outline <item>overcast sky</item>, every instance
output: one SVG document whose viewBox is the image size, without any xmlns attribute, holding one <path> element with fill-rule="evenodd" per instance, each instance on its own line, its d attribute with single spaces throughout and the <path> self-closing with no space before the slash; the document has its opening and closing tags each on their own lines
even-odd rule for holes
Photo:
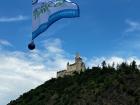
<svg viewBox="0 0 140 105">
<path fill-rule="evenodd" d="M 99 64 L 106 59 L 108 63 L 115 61 L 117 63 L 125 61 L 130 62 L 135 59 L 139 65 L 140 63 L 140 13 L 139 14 L 140 8 L 140 0 L 72 0 L 79 4 L 81 16 L 79 18 L 69 19 L 63 19 L 57 22 L 50 27 L 46 32 L 42 34 L 35 40 L 37 48 L 36 50 L 31 52 L 27 48 L 28 43 L 31 39 L 31 33 L 32 28 L 31 24 L 32 20 L 31 14 L 32 8 L 30 0 L 9 0 L 11 1 L 0 0 L 0 101 L 0 105 L 6 105 L 9 101 L 18 97 L 23 93 L 43 83 L 47 80 L 51 78 L 56 76 L 56 71 L 58 71 L 65 68 L 68 61 L 73 63 L 73 59 L 76 52 L 80 52 L 81 55 L 86 63 L 87 66 L 94 66 Z"/>
</svg>

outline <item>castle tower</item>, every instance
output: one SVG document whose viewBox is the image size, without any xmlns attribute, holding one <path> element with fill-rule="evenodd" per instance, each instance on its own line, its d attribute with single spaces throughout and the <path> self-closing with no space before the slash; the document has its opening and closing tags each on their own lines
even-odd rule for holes
<svg viewBox="0 0 140 105">
<path fill-rule="evenodd" d="M 82 62 L 82 58 L 81 58 L 79 53 L 77 53 L 75 59 L 75 63 L 79 63 Z"/>
<path fill-rule="evenodd" d="M 77 53 L 75 59 L 75 63 L 71 64 L 68 62 L 67 65 L 67 69 L 62 71 L 57 72 L 57 77 L 63 77 L 65 75 L 73 75 L 74 72 L 80 73 L 85 71 L 86 69 L 85 64 L 82 60 L 82 58 L 81 58 L 79 53 Z"/>
</svg>

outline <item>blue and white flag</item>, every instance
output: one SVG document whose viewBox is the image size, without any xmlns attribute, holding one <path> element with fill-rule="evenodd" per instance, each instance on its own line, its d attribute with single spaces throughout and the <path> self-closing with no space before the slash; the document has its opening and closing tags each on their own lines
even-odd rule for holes
<svg viewBox="0 0 140 105">
<path fill-rule="evenodd" d="M 34 39 L 40 34 L 48 29 L 48 27 L 58 20 L 62 19 L 63 18 L 70 18 L 79 17 L 79 8 L 77 4 L 72 2 L 68 0 L 32 0 L 32 40 Z"/>
</svg>

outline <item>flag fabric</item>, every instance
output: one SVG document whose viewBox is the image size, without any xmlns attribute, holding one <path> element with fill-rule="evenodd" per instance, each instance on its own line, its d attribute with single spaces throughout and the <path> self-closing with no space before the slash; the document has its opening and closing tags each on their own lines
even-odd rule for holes
<svg viewBox="0 0 140 105">
<path fill-rule="evenodd" d="M 63 18 L 70 18 L 79 17 L 79 6 L 75 3 L 72 2 L 68 0 L 32 0 L 32 40 L 36 38 L 39 35 L 48 29 L 52 24 L 58 20 L 62 19 Z"/>
</svg>

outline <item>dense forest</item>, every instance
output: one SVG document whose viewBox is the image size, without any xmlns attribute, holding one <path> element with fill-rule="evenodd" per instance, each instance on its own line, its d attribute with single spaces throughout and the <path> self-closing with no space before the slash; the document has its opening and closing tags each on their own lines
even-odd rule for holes
<svg viewBox="0 0 140 105">
<path fill-rule="evenodd" d="M 54 78 L 46 82 L 42 85 L 22 95 L 16 100 L 12 101 L 8 104 L 6 105 L 140 105 L 140 72 L 139 67 L 134 60 L 131 64 L 123 63 L 116 66 L 114 64 L 110 65 L 107 65 L 105 61 L 102 62 L 102 67 L 99 67 L 87 68 L 85 72 L 82 72 L 79 74 L 75 72 L 73 76 L 66 76 L 62 78 Z"/>
</svg>

